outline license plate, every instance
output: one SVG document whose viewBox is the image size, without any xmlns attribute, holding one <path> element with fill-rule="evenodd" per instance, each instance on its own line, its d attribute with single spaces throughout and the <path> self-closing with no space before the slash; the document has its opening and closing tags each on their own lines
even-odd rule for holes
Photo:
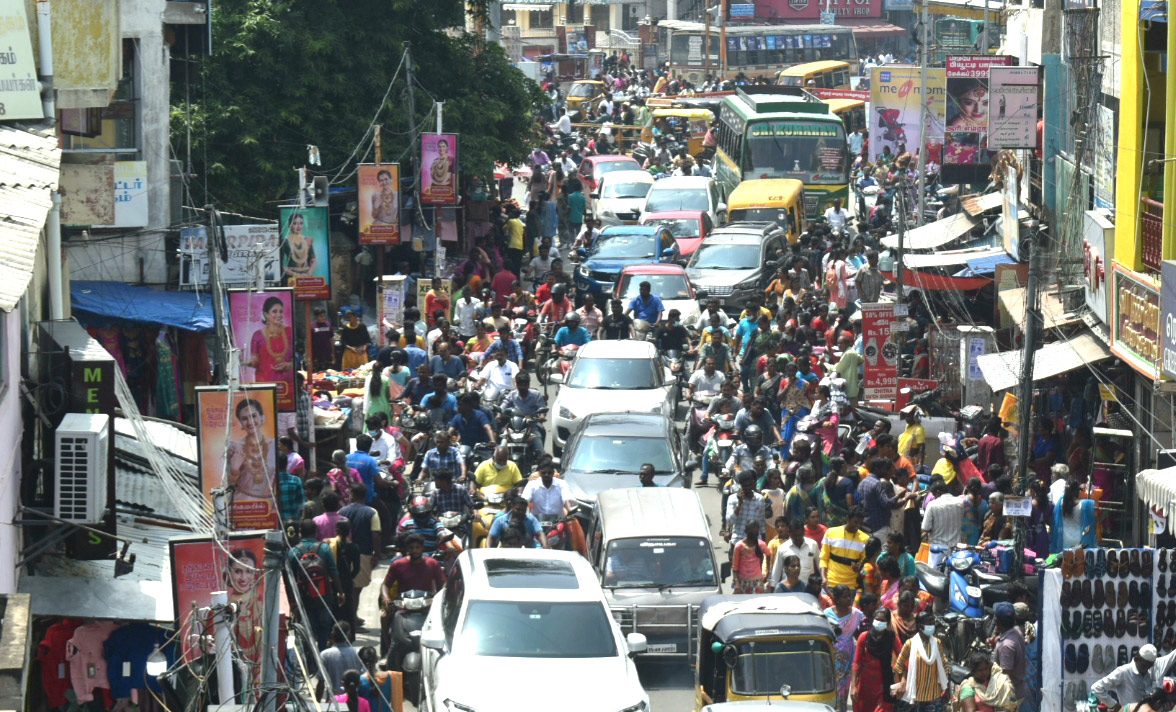
<svg viewBox="0 0 1176 712">
<path fill-rule="evenodd" d="M 675 644 L 655 644 L 647 646 L 647 652 L 657 654 L 676 653 L 678 646 Z"/>
</svg>

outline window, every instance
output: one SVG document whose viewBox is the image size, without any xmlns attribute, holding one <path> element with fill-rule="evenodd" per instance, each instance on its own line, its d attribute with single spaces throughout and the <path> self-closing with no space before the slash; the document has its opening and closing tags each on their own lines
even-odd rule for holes
<svg viewBox="0 0 1176 712">
<path fill-rule="evenodd" d="M 501 24 L 504 26 L 512 26 L 517 25 L 518 21 L 516 10 L 503 9 L 501 16 Z"/>
<path fill-rule="evenodd" d="M 637 9 L 639 5 L 633 4 L 624 5 L 622 30 L 629 32 L 636 32 L 638 28 L 639 15 Z"/>
<path fill-rule="evenodd" d="M 551 9 L 545 10 L 534 10 L 530 11 L 529 27 L 532 29 L 551 29 L 554 27 L 553 20 L 553 13 Z"/>
<path fill-rule="evenodd" d="M 98 122 L 85 121 L 89 126 L 86 135 L 64 135 L 64 151 L 115 154 L 115 160 L 135 160 L 139 159 L 140 141 L 139 117 L 141 108 L 138 69 L 137 42 L 133 39 L 124 39 L 122 51 L 123 59 L 122 74 L 111 102 L 107 107 L 97 110 Z M 94 112 L 84 109 L 62 113 L 63 124 L 78 123 L 83 112 L 89 119 Z"/>
<path fill-rule="evenodd" d="M 570 25 L 578 25 L 584 23 L 584 7 L 577 0 L 572 0 L 567 3 L 566 20 L 565 24 Z"/>
<path fill-rule="evenodd" d="M 591 8 L 591 24 L 596 27 L 598 32 L 607 32 L 610 28 L 610 15 L 611 5 L 593 5 Z"/>
</svg>

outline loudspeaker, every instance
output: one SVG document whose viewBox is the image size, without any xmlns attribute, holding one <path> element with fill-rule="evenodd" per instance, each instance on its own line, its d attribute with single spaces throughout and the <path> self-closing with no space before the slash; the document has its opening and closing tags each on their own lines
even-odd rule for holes
<svg viewBox="0 0 1176 712">
<path fill-rule="evenodd" d="M 317 207 L 323 207 L 328 206 L 329 200 L 329 186 L 327 177 L 323 176 L 316 176 L 313 180 L 312 197 L 313 205 Z"/>
</svg>

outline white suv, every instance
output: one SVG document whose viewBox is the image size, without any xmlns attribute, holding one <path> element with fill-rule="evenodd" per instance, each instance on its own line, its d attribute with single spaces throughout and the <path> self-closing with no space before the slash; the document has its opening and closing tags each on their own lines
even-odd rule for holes
<svg viewBox="0 0 1176 712">
<path fill-rule="evenodd" d="M 422 712 L 513 712 L 556 700 L 562 712 L 649 712 L 649 698 L 640 683 L 632 657 L 646 649 L 645 635 L 637 634 L 622 635 L 608 607 L 598 581 L 588 563 L 575 552 L 528 549 L 476 549 L 461 553 L 442 594 L 435 598 L 421 633 L 422 659 Z M 570 680 L 584 680 L 590 683 L 573 690 L 569 685 Z"/>
</svg>

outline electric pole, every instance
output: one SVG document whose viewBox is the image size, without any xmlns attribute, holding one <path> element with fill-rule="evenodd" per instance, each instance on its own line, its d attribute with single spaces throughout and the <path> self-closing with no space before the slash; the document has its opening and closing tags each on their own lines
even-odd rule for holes
<svg viewBox="0 0 1176 712">
<path fill-rule="evenodd" d="M 928 136 L 927 113 L 927 80 L 926 73 L 929 67 L 927 13 L 927 0 L 921 0 L 920 5 L 920 85 L 919 138 L 917 172 L 918 188 L 916 224 L 921 226 L 924 222 L 926 149 Z"/>
<path fill-rule="evenodd" d="M 221 237 L 219 233 L 216 210 L 210 203 L 206 208 L 208 224 L 207 246 L 210 271 L 210 293 L 213 304 L 216 340 L 216 346 L 213 351 L 216 368 L 220 375 L 216 380 L 217 383 L 225 383 L 228 376 L 228 360 L 226 354 L 231 345 L 228 335 L 228 328 L 223 308 L 224 293 L 221 278 Z"/>
<path fill-rule="evenodd" d="M 1017 394 L 1018 408 L 1017 476 L 1014 481 L 1014 491 L 1017 496 L 1024 496 L 1027 488 L 1028 474 L 1031 470 L 1029 463 L 1031 455 L 1032 421 L 1031 407 L 1034 385 L 1033 375 L 1038 337 L 1039 305 L 1038 283 L 1039 275 L 1039 258 L 1035 236 L 1031 235 L 1027 238 L 1029 245 L 1029 268 L 1026 295 L 1025 323 L 1023 330 L 1023 347 L 1021 377 Z M 1014 517 L 1014 557 L 1013 576 L 1018 579 L 1023 578 L 1024 570 L 1022 561 L 1026 534 L 1026 517 Z"/>
</svg>

